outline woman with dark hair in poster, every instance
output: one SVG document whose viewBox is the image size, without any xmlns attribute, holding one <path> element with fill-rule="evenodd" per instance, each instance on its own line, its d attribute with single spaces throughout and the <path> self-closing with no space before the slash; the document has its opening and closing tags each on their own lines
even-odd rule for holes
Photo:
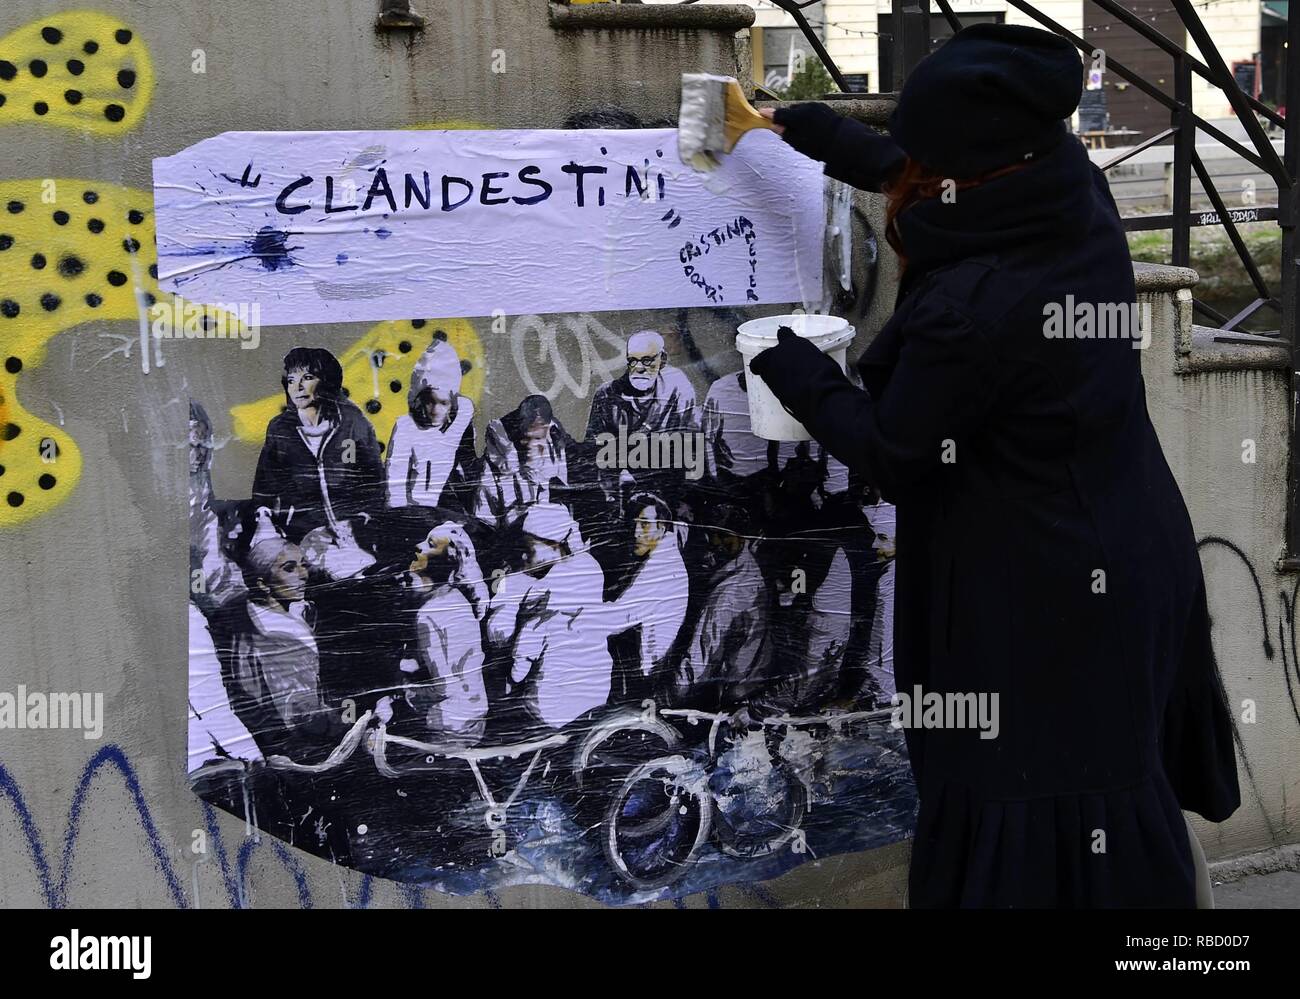
<svg viewBox="0 0 1300 999">
<path fill-rule="evenodd" d="M 286 355 L 281 382 L 285 392 L 286 408 L 269 422 L 254 480 L 253 502 L 271 509 L 288 538 L 296 542 L 316 527 L 329 526 L 337 535 L 341 523 L 364 512 L 372 515 L 382 509 L 384 473 L 374 429 L 362 411 L 343 395 L 341 366 L 332 353 L 322 348 L 295 347 Z"/>
</svg>

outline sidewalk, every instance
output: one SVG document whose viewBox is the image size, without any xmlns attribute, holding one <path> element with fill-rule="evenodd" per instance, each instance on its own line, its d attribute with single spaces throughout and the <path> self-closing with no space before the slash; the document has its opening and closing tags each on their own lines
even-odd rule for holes
<svg viewBox="0 0 1300 999">
<path fill-rule="evenodd" d="M 1279 871 L 1274 873 L 1251 875 L 1236 881 L 1224 883 L 1214 882 L 1214 894 L 1216 909 L 1300 909 L 1300 872 L 1290 871 Z"/>
<path fill-rule="evenodd" d="M 1209 868 L 1216 908 L 1227 909 L 1283 909 L 1300 908 L 1300 846 L 1294 844 L 1210 864 Z"/>
</svg>

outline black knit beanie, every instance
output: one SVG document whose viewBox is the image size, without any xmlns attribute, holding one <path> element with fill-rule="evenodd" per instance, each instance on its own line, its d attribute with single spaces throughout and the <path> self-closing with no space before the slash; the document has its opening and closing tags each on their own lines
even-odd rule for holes
<svg viewBox="0 0 1300 999">
<path fill-rule="evenodd" d="M 891 137 L 910 157 L 934 171 L 956 179 L 969 178 L 1046 152 L 1067 134 L 1066 120 L 1077 107 L 1082 92 L 1083 68 L 1077 49 L 1064 38 L 1043 30 L 1021 25 L 981 23 L 965 28 L 918 64 L 905 83 L 889 123 Z"/>
</svg>

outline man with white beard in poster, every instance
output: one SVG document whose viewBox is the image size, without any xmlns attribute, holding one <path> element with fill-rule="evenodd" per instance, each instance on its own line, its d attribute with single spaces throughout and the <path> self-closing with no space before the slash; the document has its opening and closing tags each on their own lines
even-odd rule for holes
<svg viewBox="0 0 1300 999">
<path fill-rule="evenodd" d="M 530 720 L 548 729 L 560 729 L 608 702 L 614 664 L 608 646 L 608 637 L 627 626 L 617 605 L 603 601 L 604 579 L 600 566 L 580 544 L 577 526 L 563 505 L 542 502 L 527 509 L 521 527 L 526 550 L 524 570 L 497 582 L 485 621 L 488 641 L 508 664 L 511 695 L 519 698 Z"/>
<path fill-rule="evenodd" d="M 651 467 L 639 467 L 641 462 L 627 460 L 634 452 L 650 456 L 668 454 L 677 456 L 678 463 L 685 467 L 687 455 L 698 455 L 697 460 L 703 462 L 702 442 L 698 435 L 695 390 L 682 370 L 668 364 L 664 337 L 658 332 L 647 329 L 631 334 L 626 343 L 627 369 L 623 375 L 600 386 L 593 397 L 584 443 L 588 448 L 606 445 L 600 452 L 605 454 L 611 441 L 627 440 L 626 453 L 613 462 L 599 461 L 598 479 L 608 498 L 621 501 L 623 491 L 630 486 L 652 489 L 671 503 L 679 495 L 687 468 L 659 468 L 660 461 L 647 462 Z M 672 435 L 680 438 L 669 448 L 659 436 Z"/>
</svg>

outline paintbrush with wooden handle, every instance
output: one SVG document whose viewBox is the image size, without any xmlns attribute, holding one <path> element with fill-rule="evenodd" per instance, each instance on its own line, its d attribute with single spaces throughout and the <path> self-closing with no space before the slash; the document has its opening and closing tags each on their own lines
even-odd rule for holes
<svg viewBox="0 0 1300 999">
<path fill-rule="evenodd" d="M 697 170 L 713 170 L 719 166 L 718 156 L 731 153 L 742 136 L 753 129 L 776 130 L 772 121 L 761 114 L 748 102 L 736 78 L 707 74 L 682 74 L 682 97 L 679 118 L 679 158 Z"/>
</svg>

